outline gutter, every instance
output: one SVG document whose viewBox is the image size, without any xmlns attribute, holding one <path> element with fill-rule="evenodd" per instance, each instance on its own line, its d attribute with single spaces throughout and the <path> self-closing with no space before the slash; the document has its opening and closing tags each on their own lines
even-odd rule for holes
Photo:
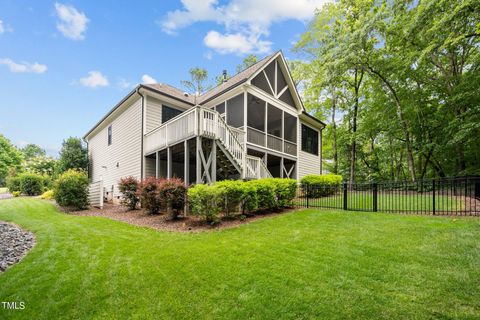
<svg viewBox="0 0 480 320">
<path fill-rule="evenodd" d="M 312 120 L 316 121 L 317 123 L 321 124 L 322 128 L 321 129 L 325 128 L 326 126 L 326 124 L 320 120 L 306 112 L 307 111 L 303 111 L 301 114 L 306 116 Z"/>
</svg>

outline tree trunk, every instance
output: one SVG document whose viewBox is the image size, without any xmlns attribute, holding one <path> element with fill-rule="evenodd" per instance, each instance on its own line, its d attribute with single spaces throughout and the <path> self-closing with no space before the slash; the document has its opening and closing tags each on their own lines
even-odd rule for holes
<svg viewBox="0 0 480 320">
<path fill-rule="evenodd" d="M 335 89 L 334 87 L 332 94 L 332 120 L 333 139 L 332 148 L 334 165 L 333 168 L 333 173 L 336 174 L 338 173 L 338 161 L 337 140 L 337 129 L 335 117 L 336 115 L 336 96 Z"/>
<path fill-rule="evenodd" d="M 350 184 L 353 184 L 355 182 L 356 172 L 356 139 L 357 125 L 357 121 L 359 102 L 359 91 L 363 77 L 363 69 L 359 74 L 359 70 L 355 68 L 354 85 L 354 91 L 355 93 L 354 100 L 355 98 L 354 105 L 352 123 L 352 141 L 351 145 L 350 166 Z"/>
<path fill-rule="evenodd" d="M 368 70 L 372 73 L 380 78 L 380 79 L 386 86 L 388 88 L 394 99 L 400 124 L 402 129 L 405 141 L 407 154 L 407 160 L 410 176 L 411 181 L 416 181 L 415 161 L 414 160 L 413 149 L 411 141 L 410 132 L 409 133 L 407 122 L 406 122 L 401 103 L 396 91 L 387 79 L 380 73 L 369 66 L 367 66 Z"/>
</svg>

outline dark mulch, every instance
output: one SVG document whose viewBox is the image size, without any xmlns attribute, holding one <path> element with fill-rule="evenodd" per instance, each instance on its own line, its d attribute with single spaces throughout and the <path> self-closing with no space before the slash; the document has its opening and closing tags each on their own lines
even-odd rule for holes
<svg viewBox="0 0 480 320">
<path fill-rule="evenodd" d="M 238 217 L 222 217 L 220 223 L 213 225 L 208 224 L 198 216 L 192 216 L 180 217 L 173 221 L 170 216 L 165 213 L 154 215 L 150 215 L 143 209 L 128 211 L 125 207 L 118 205 L 106 204 L 103 209 L 93 208 L 80 211 L 68 211 L 69 214 L 81 216 L 93 216 L 106 217 L 115 220 L 126 222 L 138 226 L 149 227 L 160 230 L 183 232 L 193 232 L 215 230 L 234 227 L 260 219 L 274 216 L 295 210 L 293 209 L 287 209 L 277 212 L 259 212 L 255 214 L 247 215 L 243 220 Z"/>
</svg>

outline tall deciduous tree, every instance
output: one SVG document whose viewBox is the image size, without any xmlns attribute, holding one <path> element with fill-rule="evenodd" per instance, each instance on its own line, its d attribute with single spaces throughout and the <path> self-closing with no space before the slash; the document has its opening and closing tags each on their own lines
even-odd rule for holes
<svg viewBox="0 0 480 320">
<path fill-rule="evenodd" d="M 19 150 L 23 153 L 25 160 L 29 160 L 33 158 L 41 156 L 45 156 L 46 154 L 45 150 L 35 144 L 28 144 Z"/>
<path fill-rule="evenodd" d="M 88 156 L 87 149 L 85 145 L 80 138 L 70 137 L 62 142 L 62 147 L 60 153 L 60 157 L 58 165 L 60 172 L 64 172 L 70 169 L 84 170 L 86 171 L 88 167 Z"/>
<path fill-rule="evenodd" d="M 208 80 L 208 71 L 205 69 L 197 67 L 196 67 L 189 69 L 190 78 L 192 79 L 188 80 L 185 80 L 181 81 L 182 85 L 183 85 L 192 93 L 196 95 L 200 95 L 201 94 L 209 88 L 209 86 L 207 82 Z"/>
</svg>

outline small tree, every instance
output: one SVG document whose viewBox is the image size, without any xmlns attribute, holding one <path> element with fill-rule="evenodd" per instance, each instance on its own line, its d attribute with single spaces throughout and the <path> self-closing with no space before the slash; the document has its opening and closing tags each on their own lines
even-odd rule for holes
<svg viewBox="0 0 480 320">
<path fill-rule="evenodd" d="M 25 160 L 29 160 L 33 158 L 42 156 L 45 157 L 46 155 L 46 153 L 44 149 L 35 144 L 27 144 L 26 146 L 20 149 L 23 155 Z"/>
<path fill-rule="evenodd" d="M 191 80 L 183 80 L 181 81 L 182 85 L 186 87 L 191 93 L 196 94 L 200 94 L 202 93 L 210 87 L 206 84 L 206 83 L 208 79 L 208 71 L 205 69 L 197 67 L 189 69 Z"/>
<path fill-rule="evenodd" d="M 140 201 L 139 197 L 137 193 L 139 188 L 139 182 L 134 176 L 130 176 L 125 178 L 120 179 L 118 186 L 119 190 L 123 195 L 121 203 L 126 206 L 127 206 L 130 211 L 136 209 L 137 205 Z"/>
<path fill-rule="evenodd" d="M 60 152 L 59 167 L 59 172 L 64 172 L 70 169 L 81 170 L 86 171 L 88 167 L 88 155 L 87 150 L 84 144 L 80 138 L 70 137 L 62 142 L 62 148 Z"/>
<path fill-rule="evenodd" d="M 83 172 L 70 169 L 59 176 L 59 177 L 55 183 L 54 192 L 54 197 L 56 201 L 60 206 L 71 207 L 78 209 L 85 209 L 88 205 L 88 179 L 87 175 Z"/>
<path fill-rule="evenodd" d="M 0 186 L 5 185 L 5 180 L 7 176 L 8 176 L 10 172 L 19 170 L 23 159 L 23 156 L 11 142 L 0 133 Z"/>
</svg>

